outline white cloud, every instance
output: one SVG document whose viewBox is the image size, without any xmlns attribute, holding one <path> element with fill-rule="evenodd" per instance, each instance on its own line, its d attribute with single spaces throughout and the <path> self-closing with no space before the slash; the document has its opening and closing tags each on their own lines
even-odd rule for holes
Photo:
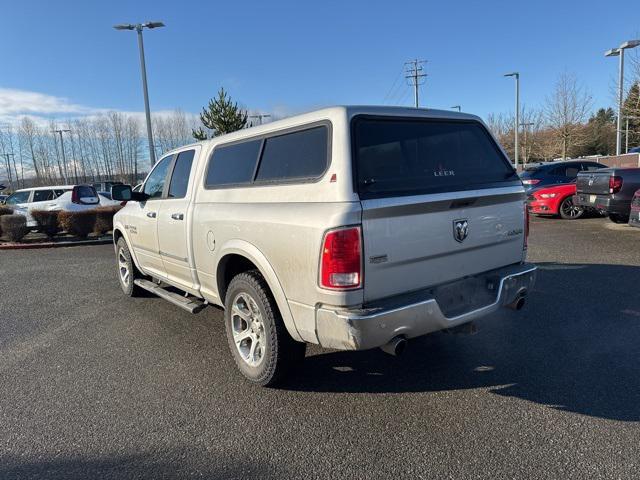
<svg viewBox="0 0 640 480">
<path fill-rule="evenodd" d="M 51 115 L 54 114 L 82 114 L 91 112 L 94 109 L 80 105 L 72 103 L 68 99 L 36 92 L 16 89 L 0 88 L 0 116 L 7 116 L 31 114 Z"/>
</svg>

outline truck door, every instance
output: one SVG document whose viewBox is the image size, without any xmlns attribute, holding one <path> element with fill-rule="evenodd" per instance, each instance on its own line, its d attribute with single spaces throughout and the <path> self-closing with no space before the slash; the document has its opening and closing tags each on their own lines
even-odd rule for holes
<svg viewBox="0 0 640 480">
<path fill-rule="evenodd" d="M 157 223 L 160 207 L 165 200 L 164 194 L 170 167 L 173 162 L 173 155 L 169 155 L 159 161 L 148 176 L 144 183 L 143 192 L 148 195 L 148 200 L 135 204 L 135 209 L 128 215 L 126 227 L 131 244 L 142 267 L 147 273 L 154 274 L 160 277 L 165 277 L 166 273 L 159 253 Z"/>
<path fill-rule="evenodd" d="M 190 200 L 194 193 L 193 180 L 189 181 L 192 174 L 194 159 L 201 147 L 196 147 L 178 153 L 172 166 L 166 198 L 162 203 L 158 216 L 158 234 L 159 250 L 168 279 L 174 282 L 191 288 L 195 284 L 189 259 L 190 257 L 190 213 L 189 208 Z"/>
</svg>

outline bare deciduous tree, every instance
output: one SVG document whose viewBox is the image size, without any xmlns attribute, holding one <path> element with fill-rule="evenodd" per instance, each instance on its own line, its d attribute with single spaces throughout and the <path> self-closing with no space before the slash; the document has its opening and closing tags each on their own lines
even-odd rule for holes
<svg viewBox="0 0 640 480">
<path fill-rule="evenodd" d="M 576 146 L 582 145 L 584 138 L 582 125 L 589 115 L 592 103 L 591 97 L 571 74 L 563 73 L 557 80 L 553 93 L 547 98 L 545 110 L 546 118 L 549 126 L 553 131 L 557 146 L 561 152 L 562 158 L 566 158 Z"/>
</svg>

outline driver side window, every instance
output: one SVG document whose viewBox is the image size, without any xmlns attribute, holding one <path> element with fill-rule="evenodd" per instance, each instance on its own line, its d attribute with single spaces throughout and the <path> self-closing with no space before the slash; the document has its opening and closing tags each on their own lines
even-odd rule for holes
<svg viewBox="0 0 640 480">
<path fill-rule="evenodd" d="M 161 198 L 162 196 L 167 176 L 168 169 L 172 161 L 173 155 L 169 155 L 159 161 L 145 182 L 143 192 L 149 196 L 149 199 L 154 199 Z"/>
</svg>

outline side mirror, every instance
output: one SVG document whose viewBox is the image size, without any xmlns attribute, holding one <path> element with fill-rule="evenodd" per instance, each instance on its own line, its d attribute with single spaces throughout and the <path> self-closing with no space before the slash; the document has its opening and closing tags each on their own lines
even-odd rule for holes
<svg viewBox="0 0 640 480">
<path fill-rule="evenodd" d="M 123 185 L 111 185 L 111 195 L 113 200 L 128 201 L 132 200 L 133 192 L 131 186 L 122 184 Z"/>
<path fill-rule="evenodd" d="M 130 185 L 120 184 L 116 185 L 111 185 L 111 195 L 113 200 L 124 201 L 143 201 L 147 200 L 148 196 L 144 193 L 139 191 L 134 191 Z"/>
</svg>

